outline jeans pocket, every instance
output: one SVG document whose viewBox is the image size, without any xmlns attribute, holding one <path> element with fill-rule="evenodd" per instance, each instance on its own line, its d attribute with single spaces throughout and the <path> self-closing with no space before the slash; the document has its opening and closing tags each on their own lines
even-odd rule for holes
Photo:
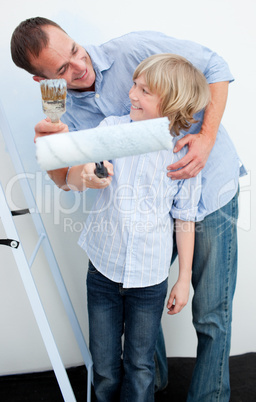
<svg viewBox="0 0 256 402">
<path fill-rule="evenodd" d="M 90 274 L 94 274 L 98 273 L 97 269 L 96 269 L 90 260 L 89 259 L 88 268 L 88 273 Z"/>
</svg>

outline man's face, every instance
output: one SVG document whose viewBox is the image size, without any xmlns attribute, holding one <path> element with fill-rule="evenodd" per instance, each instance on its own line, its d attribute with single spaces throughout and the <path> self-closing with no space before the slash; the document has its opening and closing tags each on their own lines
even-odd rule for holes
<svg viewBox="0 0 256 402">
<path fill-rule="evenodd" d="M 39 58 L 31 57 L 31 62 L 34 67 L 43 74 L 45 78 L 49 79 L 64 78 L 67 82 L 68 89 L 85 90 L 94 89 L 95 78 L 95 72 L 94 72 L 91 60 L 87 52 L 81 46 L 77 44 L 63 31 L 53 26 L 47 26 L 46 28 L 49 38 L 48 46 L 41 51 Z"/>
</svg>

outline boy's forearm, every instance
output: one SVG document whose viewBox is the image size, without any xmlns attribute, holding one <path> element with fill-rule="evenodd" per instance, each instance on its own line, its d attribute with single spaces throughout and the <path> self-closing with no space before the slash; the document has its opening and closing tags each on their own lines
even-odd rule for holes
<svg viewBox="0 0 256 402">
<path fill-rule="evenodd" d="M 179 280 L 183 280 L 190 281 L 191 279 L 192 264 L 193 258 L 194 248 L 195 222 L 188 222 L 177 219 L 175 221 L 176 238 L 178 254 L 179 264 Z"/>
</svg>

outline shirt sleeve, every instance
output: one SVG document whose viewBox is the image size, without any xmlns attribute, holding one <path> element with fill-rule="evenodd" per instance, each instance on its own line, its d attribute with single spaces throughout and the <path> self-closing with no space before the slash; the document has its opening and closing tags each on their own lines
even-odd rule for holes
<svg viewBox="0 0 256 402">
<path fill-rule="evenodd" d="M 213 83 L 223 81 L 233 82 L 234 78 L 230 71 L 228 64 L 223 58 L 209 48 L 192 41 L 174 38 L 166 35 L 160 32 L 144 31 L 139 31 L 128 34 L 130 42 L 130 45 L 134 45 L 130 54 L 135 55 L 137 51 L 145 58 L 152 54 L 161 53 L 172 53 L 180 55 L 188 59 L 196 67 L 202 71 L 209 83 Z"/>
<path fill-rule="evenodd" d="M 171 210 L 170 212 L 172 217 L 175 219 L 179 219 L 185 221 L 195 221 L 198 209 L 199 202 L 201 194 L 201 172 L 195 178 L 187 179 L 180 181 L 177 192 L 174 198 Z"/>
</svg>

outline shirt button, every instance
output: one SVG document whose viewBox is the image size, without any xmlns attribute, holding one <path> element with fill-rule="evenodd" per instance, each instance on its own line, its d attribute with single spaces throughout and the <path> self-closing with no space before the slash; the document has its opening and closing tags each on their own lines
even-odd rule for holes
<svg viewBox="0 0 256 402">
<path fill-rule="evenodd" d="M 101 95 L 97 93 L 95 96 L 97 98 L 101 97 L 99 96 Z"/>
</svg>

